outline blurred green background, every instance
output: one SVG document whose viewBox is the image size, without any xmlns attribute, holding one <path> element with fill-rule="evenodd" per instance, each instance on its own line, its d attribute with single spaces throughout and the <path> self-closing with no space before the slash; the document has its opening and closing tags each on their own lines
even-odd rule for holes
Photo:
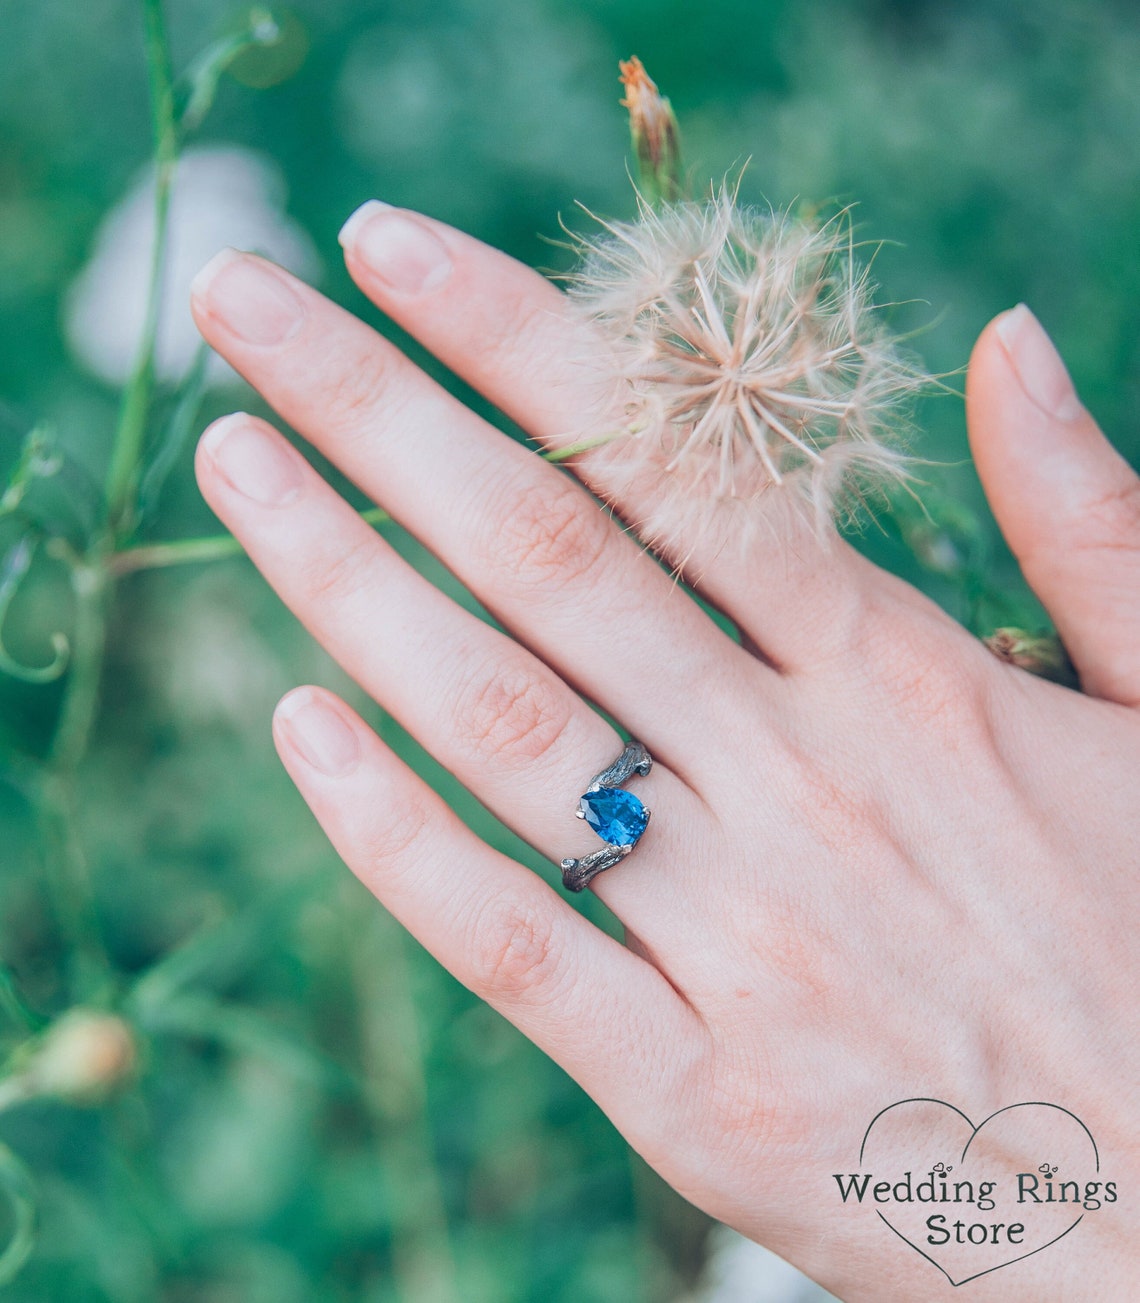
<svg viewBox="0 0 1140 1303">
<path fill-rule="evenodd" d="M 70 755 L 57 742 L 69 675 L 40 685 L 0 672 L 0 1051 L 11 1056 L 0 1086 L 0 1241 L 34 1242 L 30 1258 L 3 1294 L 15 1300 L 657 1300 L 687 1297 L 701 1269 L 706 1223 L 643 1168 L 579 1089 L 400 934 L 341 867 L 277 764 L 267 726 L 276 697 L 301 680 L 342 690 L 486 837 L 552 876 L 349 685 L 241 558 L 124 574 L 109 594 L 98 712 Z M 543 268 L 565 267 L 558 220 L 584 225 L 574 200 L 606 216 L 632 213 L 616 60 L 638 52 L 677 110 L 696 188 L 741 167 L 746 199 L 857 201 L 860 234 L 890 241 L 875 263 L 882 297 L 933 372 L 958 372 L 984 322 L 1024 298 L 1054 334 L 1091 409 L 1134 462 L 1140 455 L 1140 14 L 1131 0 L 817 0 L 392 0 L 304 0 L 276 13 L 282 39 L 235 62 L 191 146 L 229 151 L 189 155 L 160 358 L 161 387 L 148 419 L 149 447 L 164 446 L 174 462 L 135 543 L 215 534 L 218 528 L 194 489 L 189 443 L 162 442 L 193 347 L 181 301 L 189 273 L 227 238 L 265 244 L 386 332 L 342 270 L 334 235 L 351 208 L 372 195 L 433 213 Z M 146 266 L 144 205 L 122 207 L 151 151 L 141 5 L 122 0 L 5 5 L 0 46 L 0 492 L 37 424 L 54 439 L 41 475 L 0 503 L 0 604 L 7 652 L 26 664 L 45 664 L 57 629 L 83 643 L 75 564 L 92 538 Z M 961 401 L 942 395 L 922 404 L 918 452 L 939 462 L 931 485 L 972 512 L 924 538 L 868 529 L 864 546 L 962 614 L 961 552 L 1018 601 L 1019 581 L 995 537 L 967 463 Z M 38 1051 L 55 1020 L 75 1005 L 117 1010 L 131 1027 L 136 1067 L 97 1104 L 50 1097 Z M 249 17 L 229 0 L 171 0 L 167 9 L 176 72 Z M 115 1076 L 117 1044 L 105 1025 L 61 1041 L 67 1070 Z M 226 375 L 212 371 L 191 434 L 215 414 L 258 401 Z M 469 600 L 412 541 L 384 527 L 447 590 Z"/>
</svg>

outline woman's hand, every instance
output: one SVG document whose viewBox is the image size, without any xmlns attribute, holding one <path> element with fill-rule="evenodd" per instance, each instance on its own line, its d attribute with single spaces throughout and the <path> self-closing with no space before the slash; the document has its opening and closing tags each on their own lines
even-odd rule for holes
<svg viewBox="0 0 1140 1303">
<path fill-rule="evenodd" d="M 282 760 L 344 859 L 390 911 L 454 974 L 535 1040 L 594 1096 L 634 1147 L 692 1202 L 789 1258 L 849 1301 L 948 1297 L 952 1277 L 973 1250 L 935 1247 L 909 1208 L 841 1198 L 834 1174 L 925 1169 L 962 1153 L 962 1136 L 936 1137 L 941 1117 L 869 1138 L 876 1165 L 859 1148 L 874 1115 L 906 1097 L 937 1097 L 978 1121 L 1007 1105 L 1044 1100 L 1076 1113 L 1099 1145 L 1100 1175 L 1120 1191 L 1056 1245 L 974 1281 L 973 1299 L 1123 1299 L 1140 1195 L 1137 1001 L 1140 972 L 1140 482 L 1095 428 L 1042 329 L 1024 308 L 1005 314 L 982 335 L 970 366 L 968 408 L 975 457 L 999 523 L 1072 652 L 1087 696 L 1003 665 L 927 599 L 835 540 L 827 550 L 791 525 L 738 553 L 686 558 L 703 594 L 742 629 L 737 645 L 571 479 L 470 412 L 372 330 L 275 266 L 226 251 L 198 276 L 193 307 L 202 333 L 294 427 L 434 552 L 511 632 L 510 638 L 454 604 L 407 564 L 264 422 L 239 414 L 215 423 L 202 437 L 197 466 L 204 495 L 294 612 L 365 689 L 498 816 L 553 861 L 591 849 L 591 835 L 570 816 L 590 777 L 621 751 L 620 737 L 583 699 L 595 702 L 648 746 L 656 765 L 633 787 L 655 814 L 636 852 L 591 885 L 627 929 L 625 947 L 593 927 L 555 887 L 481 843 L 341 700 L 307 687 L 283 700 L 273 725 Z M 559 292 L 537 274 L 438 222 L 370 204 L 343 233 L 351 275 L 394 320 L 543 444 L 557 445 L 595 402 L 573 361 L 584 345 Z M 992 1214 L 968 1204 L 932 1210 L 974 1223 L 1024 1223 L 1017 1258 L 1044 1232 L 1005 1187 L 1052 1155 L 1008 1128 L 990 1158 L 1006 1201 Z M 602 493 L 585 454 L 580 477 Z"/>
</svg>

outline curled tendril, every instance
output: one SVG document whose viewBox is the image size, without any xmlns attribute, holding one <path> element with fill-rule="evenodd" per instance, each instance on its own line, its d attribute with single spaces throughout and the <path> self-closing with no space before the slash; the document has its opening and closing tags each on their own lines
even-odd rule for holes
<svg viewBox="0 0 1140 1303">
<path fill-rule="evenodd" d="M 10 1282 L 20 1271 L 35 1245 L 35 1192 L 32 1178 L 27 1168 L 6 1145 L 0 1144 L 0 1191 L 9 1203 L 12 1229 L 7 1242 L 0 1251 L 0 1288 Z"/>
<path fill-rule="evenodd" d="M 269 10 L 259 6 L 251 9 L 245 26 L 235 34 L 224 37 L 204 51 L 187 72 L 183 88 L 184 103 L 179 120 L 180 129 L 185 135 L 197 129 L 211 108 L 223 75 L 238 58 L 251 48 L 273 46 L 283 38 L 281 25 Z"/>
<path fill-rule="evenodd" d="M 11 514 L 16 511 L 34 480 L 48 478 L 57 473 L 62 467 L 63 458 L 54 446 L 51 433 L 44 425 L 37 425 L 26 437 L 18 460 L 10 476 L 8 484 L 0 499 L 0 516 Z"/>
<path fill-rule="evenodd" d="M 44 666 L 28 666 L 9 653 L 4 643 L 3 631 L 11 605 L 25 577 L 30 569 L 35 555 L 36 541 L 25 535 L 18 540 L 9 552 L 0 571 L 0 671 L 29 684 L 44 684 L 56 680 L 64 673 L 70 656 L 70 644 L 66 635 L 57 631 L 51 635 L 52 660 Z"/>
</svg>

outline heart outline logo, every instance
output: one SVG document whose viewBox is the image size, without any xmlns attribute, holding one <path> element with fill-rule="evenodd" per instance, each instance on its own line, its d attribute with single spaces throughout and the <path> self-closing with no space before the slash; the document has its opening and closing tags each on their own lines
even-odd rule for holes
<svg viewBox="0 0 1140 1303">
<path fill-rule="evenodd" d="M 1087 1138 L 1092 1150 L 1094 1172 L 1100 1172 L 1099 1152 L 1095 1139 L 1087 1126 L 1076 1114 L 1060 1105 L 1045 1101 L 1025 1101 L 998 1109 L 976 1124 L 960 1109 L 946 1101 L 932 1097 L 911 1097 L 886 1106 L 870 1122 L 864 1134 L 859 1153 L 859 1167 L 863 1167 L 868 1142 L 875 1125 L 891 1110 L 914 1104 L 932 1104 L 949 1110 L 960 1118 L 971 1129 L 958 1161 L 959 1166 L 964 1162 L 980 1132 L 997 1117 L 1024 1108 L 1046 1108 L 1056 1110 L 1076 1122 Z M 1044 1243 L 1024 1253 L 956 1280 L 937 1259 L 917 1245 L 885 1216 L 881 1210 L 876 1209 L 877 1216 L 894 1234 L 942 1273 L 952 1286 L 956 1287 L 1033 1256 L 1056 1243 L 1074 1230 L 1085 1217 L 1083 1211 L 1062 1231 Z"/>
</svg>

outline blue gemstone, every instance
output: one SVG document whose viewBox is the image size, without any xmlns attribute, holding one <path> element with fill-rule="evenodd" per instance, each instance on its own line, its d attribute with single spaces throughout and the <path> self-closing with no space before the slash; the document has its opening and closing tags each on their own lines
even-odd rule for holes
<svg viewBox="0 0 1140 1303">
<path fill-rule="evenodd" d="M 603 840 L 611 844 L 620 846 L 633 845 L 645 830 L 649 815 L 641 801 L 633 794 L 621 788 L 598 787 L 587 792 L 580 798 L 580 807 L 588 823 Z"/>
</svg>

